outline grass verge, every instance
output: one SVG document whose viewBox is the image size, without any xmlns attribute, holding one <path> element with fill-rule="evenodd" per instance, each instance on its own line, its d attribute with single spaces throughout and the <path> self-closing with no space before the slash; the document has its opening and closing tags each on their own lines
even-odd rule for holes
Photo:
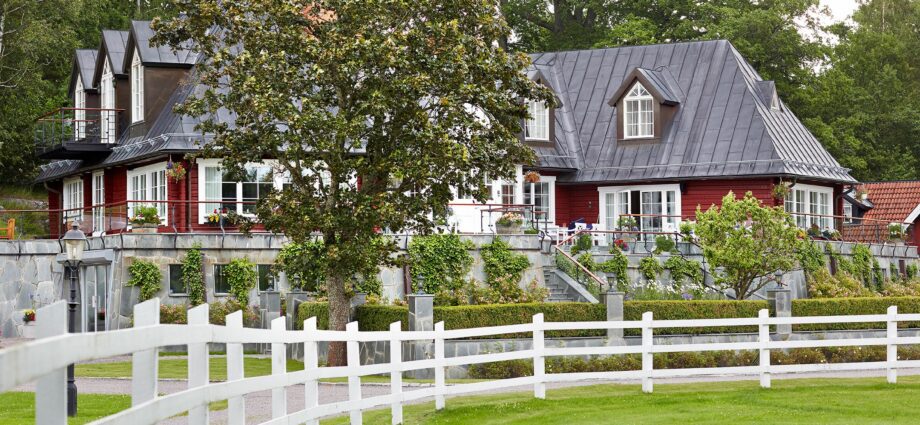
<svg viewBox="0 0 920 425">
<path fill-rule="evenodd" d="M 78 399 L 78 417 L 68 419 L 68 425 L 88 423 L 103 417 L 108 416 L 130 407 L 131 401 L 129 395 L 79 394 Z M 15 425 L 35 423 L 34 404 L 35 400 L 34 393 L 20 392 L 0 393 L 0 425 Z"/>
<path fill-rule="evenodd" d="M 130 362 L 112 362 L 108 363 L 77 364 L 75 368 L 75 376 L 83 378 L 126 378 L 132 375 Z M 164 379 L 187 379 L 188 364 L 187 359 L 170 359 L 168 356 L 159 360 L 159 378 Z M 262 376 L 271 374 L 271 358 L 255 358 L 245 357 L 244 362 L 244 376 L 249 377 Z M 211 358 L 209 362 L 209 376 L 212 381 L 221 381 L 226 380 L 227 373 L 226 368 L 226 358 Z M 287 360 L 287 371 L 296 371 L 303 370 L 303 363 L 293 360 Z"/>
</svg>

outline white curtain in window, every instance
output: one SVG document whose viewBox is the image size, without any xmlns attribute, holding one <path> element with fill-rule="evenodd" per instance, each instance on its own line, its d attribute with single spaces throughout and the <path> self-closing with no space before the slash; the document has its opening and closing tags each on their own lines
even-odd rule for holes
<svg viewBox="0 0 920 425">
<path fill-rule="evenodd" d="M 529 117 L 526 122 L 525 131 L 525 138 L 529 140 L 540 140 L 545 141 L 549 139 L 549 110 L 544 102 L 530 101 L 528 104 L 528 109 Z"/>
</svg>

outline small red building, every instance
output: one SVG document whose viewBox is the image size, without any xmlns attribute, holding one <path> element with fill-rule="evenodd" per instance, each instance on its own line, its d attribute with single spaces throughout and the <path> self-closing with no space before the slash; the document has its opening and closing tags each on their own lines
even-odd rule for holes
<svg viewBox="0 0 920 425">
<path fill-rule="evenodd" d="M 833 216 L 842 214 L 842 195 L 856 183 L 782 102 L 772 81 L 764 81 L 727 40 L 532 54 L 530 77 L 554 90 L 559 103 L 554 109 L 536 101 L 529 104 L 531 118 L 522 123 L 522 142 L 534 148 L 539 159 L 535 167 L 520 167 L 517 181 L 493 181 L 493 204 L 530 204 L 547 226 L 566 226 L 578 220 L 609 230 L 623 214 L 642 215 L 638 225 L 645 231 L 675 229 L 680 221 L 693 217 L 697 208 L 718 204 L 726 192 L 750 192 L 769 205 L 785 205 L 802 227 L 834 228 L 839 225 Z M 196 130 L 196 118 L 176 115 L 172 109 L 200 90 L 193 81 L 196 53 L 149 45 L 153 34 L 148 22 L 134 21 L 130 31 L 104 31 L 100 49 L 76 51 L 70 89 L 75 106 L 48 116 L 41 127 L 51 127 L 41 139 L 42 157 L 53 161 L 43 167 L 38 180 L 47 186 L 51 208 L 63 211 L 52 219 L 55 234 L 69 221 L 80 221 L 84 230 L 98 234 L 125 231 L 138 204 L 158 207 L 162 231 L 219 231 L 207 216 L 217 210 L 250 215 L 254 204 L 273 187 L 283 187 L 284 177 L 272 172 L 271 160 L 252 164 L 243 182 L 225 176 L 217 159 L 184 160 L 209 136 Z M 488 230 L 491 222 L 483 224 L 482 208 L 459 206 L 470 201 L 458 196 L 454 224 L 464 231 Z M 792 187 L 783 201 L 774 199 L 774 186 L 784 182 Z M 539 181 L 527 182 L 523 176 L 532 171 L 539 173 Z M 231 115 L 216 117 L 232 123 Z"/>
</svg>

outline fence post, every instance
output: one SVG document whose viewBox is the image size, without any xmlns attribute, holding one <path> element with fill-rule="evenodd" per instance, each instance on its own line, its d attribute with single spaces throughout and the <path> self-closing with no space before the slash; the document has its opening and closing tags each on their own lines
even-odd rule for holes
<svg viewBox="0 0 920 425">
<path fill-rule="evenodd" d="M 403 424 L 402 399 L 401 401 L 402 391 L 402 373 L 400 369 L 402 362 L 402 342 L 399 335 L 401 331 L 401 322 L 394 322 L 390 324 L 390 330 L 391 334 L 390 343 L 391 385 L 391 393 L 394 399 L 391 405 L 391 411 L 392 425 Z"/>
<path fill-rule="evenodd" d="M 533 336 L 532 349 L 534 352 L 534 397 L 540 399 L 545 399 L 546 395 L 545 376 L 545 361 L 544 352 L 545 348 L 544 335 L 544 318 L 543 313 L 539 313 L 533 316 Z"/>
<path fill-rule="evenodd" d="M 769 310 L 765 309 L 760 309 L 758 317 L 760 319 L 759 326 L 759 340 L 760 345 L 759 356 L 759 364 L 761 369 L 760 378 L 760 386 L 763 388 L 771 388 L 770 361 L 770 350 L 767 348 L 770 341 L 769 322 Z"/>
<path fill-rule="evenodd" d="M 244 375 L 244 367 L 243 344 L 239 343 L 226 343 L 227 359 L 227 381 L 234 381 L 243 379 Z M 228 398 L 228 425 L 245 425 L 245 404 L 242 396 Z M 242 310 L 239 310 L 226 316 L 226 327 L 231 330 L 243 330 Z"/>
<path fill-rule="evenodd" d="M 361 377 L 358 371 L 360 367 L 360 358 L 358 336 L 359 338 L 359 327 L 358 322 L 350 322 L 346 324 L 347 354 L 347 365 L 349 369 L 348 376 L 348 389 L 349 401 L 354 403 L 361 400 Z M 353 425 L 359 425 L 363 423 L 362 412 L 359 408 L 352 408 L 350 411 L 350 423 Z"/>
<path fill-rule="evenodd" d="M 642 316 L 642 368 L 643 372 L 642 383 L 642 391 L 646 393 L 653 393 L 653 387 L 652 372 L 653 370 L 653 355 L 651 351 L 653 344 L 653 331 L 652 327 L 653 317 L 653 312 L 645 312 Z"/>
<path fill-rule="evenodd" d="M 158 379 L 158 347 L 154 349 L 139 351 L 132 354 L 132 407 L 154 399 L 157 395 Z M 134 305 L 134 327 L 155 326 L 160 324 L 160 301 L 158 297 L 153 299 Z"/>
<path fill-rule="evenodd" d="M 68 421 L 67 416 L 67 368 L 65 367 L 53 371 L 43 376 L 37 380 L 35 394 L 35 423 L 40 424 L 66 425 Z M 67 302 L 59 301 L 37 310 L 36 316 L 39 318 L 36 331 L 38 339 L 67 334 Z"/>
<path fill-rule="evenodd" d="M 773 305 L 772 306 L 775 312 L 775 317 L 792 317 L 791 290 L 787 289 L 774 289 L 768 291 L 768 297 Z M 775 328 L 776 334 L 778 339 L 784 341 L 789 339 L 792 331 L 792 324 L 777 324 Z"/>
<path fill-rule="evenodd" d="M 309 411 L 312 408 L 318 406 L 318 380 L 312 375 L 318 368 L 318 347 L 314 337 L 317 326 L 316 317 L 311 317 L 304 321 L 304 329 L 305 334 L 304 343 L 304 367 L 307 373 L 307 378 L 305 382 L 305 410 Z M 307 422 L 307 425 L 318 425 L 318 420 L 314 419 Z"/>
<path fill-rule="evenodd" d="M 898 335 L 898 326 L 897 321 L 898 307 L 894 305 L 888 308 L 887 313 L 888 317 L 887 324 L 887 338 L 888 342 L 887 347 L 887 363 L 886 367 L 887 371 L 887 382 L 894 385 L 897 381 L 897 355 L 898 347 L 897 343 Z"/>
<path fill-rule="evenodd" d="M 272 375 L 279 377 L 286 374 L 286 351 L 284 342 L 272 343 L 271 349 L 272 357 Z M 272 419 L 283 417 L 287 414 L 286 397 L 286 387 L 283 385 L 272 389 Z M 271 331 L 274 337 L 282 337 L 286 330 L 285 317 L 279 317 L 271 321 Z"/>
<path fill-rule="evenodd" d="M 445 372 L 444 361 L 445 357 L 444 338 L 442 337 L 444 330 L 444 321 L 435 323 L 434 328 L 436 335 L 434 346 L 436 364 L 435 371 L 435 386 L 436 388 L 435 403 L 436 410 L 442 410 L 445 406 L 445 398 L 444 394 L 445 388 Z"/>
<path fill-rule="evenodd" d="M 209 352 L 207 343 L 194 343 L 187 346 L 188 354 L 188 389 L 208 385 L 209 381 Z M 206 303 L 190 309 L 187 313 L 188 318 L 187 323 L 190 325 L 209 325 L 209 305 Z M 208 403 L 189 410 L 188 421 L 189 424 L 207 424 L 209 421 L 209 414 Z"/>
</svg>

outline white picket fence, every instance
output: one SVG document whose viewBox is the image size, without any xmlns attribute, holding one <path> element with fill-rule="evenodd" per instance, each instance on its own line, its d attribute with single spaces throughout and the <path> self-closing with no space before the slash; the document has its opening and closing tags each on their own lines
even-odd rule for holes
<svg viewBox="0 0 920 425">
<path fill-rule="evenodd" d="M 361 424 L 363 410 L 390 405 L 393 425 L 401 423 L 404 403 L 433 396 L 436 409 L 444 409 L 446 396 L 525 385 L 533 387 L 535 398 L 545 398 L 545 383 L 614 379 L 641 379 L 643 392 L 652 392 L 655 378 L 713 375 L 760 375 L 760 386 L 769 389 L 772 373 L 869 370 L 887 370 L 887 381 L 895 384 L 898 368 L 920 367 L 920 361 L 897 361 L 897 345 L 920 344 L 920 337 L 898 337 L 897 324 L 902 321 L 920 321 L 920 314 L 898 314 L 895 305 L 882 315 L 810 317 L 770 317 L 765 309 L 755 318 L 687 320 L 655 320 L 649 311 L 638 321 L 596 322 L 544 322 L 542 314 L 533 315 L 533 323 L 472 329 L 445 330 L 443 322 L 436 323 L 433 331 L 401 331 L 399 322 L 391 324 L 388 332 L 360 332 L 357 323 L 349 323 L 345 331 L 316 330 L 316 318 L 306 319 L 303 330 L 286 330 L 284 318 L 273 320 L 270 329 L 243 328 L 241 311 L 228 315 L 225 326 L 208 325 L 208 305 L 201 305 L 188 311 L 188 325 L 159 325 L 159 300 L 154 299 L 134 306 L 135 328 L 97 333 L 66 334 L 66 304 L 60 301 L 37 312 L 40 339 L 0 351 L 0 393 L 36 380 L 36 419 L 38 424 L 66 424 L 66 365 L 126 354 L 132 354 L 132 408 L 94 422 L 98 424 L 151 424 L 187 411 L 190 425 L 208 423 L 208 403 L 227 399 L 230 424 L 244 424 L 244 394 L 272 390 L 272 419 L 265 424 L 316 424 L 319 417 L 348 413 L 352 424 Z M 821 364 L 770 365 L 770 350 L 842 346 L 887 346 L 887 361 L 876 362 Z M 885 338 L 771 341 L 769 326 L 783 324 L 869 323 L 886 322 L 887 333 Z M 717 351 L 759 350 L 759 366 L 673 369 L 653 369 L 653 356 L 657 353 Z M 654 329 L 727 326 L 759 326 L 759 341 L 670 345 L 654 345 Z M 533 361 L 534 376 L 454 385 L 445 385 L 446 367 L 520 359 Z M 558 374 L 546 374 L 545 357 L 563 356 L 610 355 L 641 354 L 641 370 Z M 641 329 L 641 345 L 628 346 L 568 347 L 548 347 L 544 339 L 546 331 L 613 329 Z M 501 335 L 515 333 L 532 333 L 532 349 L 455 357 L 445 357 L 445 340 Z M 188 345 L 188 390 L 159 397 L 157 389 L 158 347 Z M 434 342 L 434 358 L 403 362 L 401 349 L 390 350 L 390 363 L 359 365 L 359 342 L 385 341 L 396 347 L 407 341 Z M 242 344 L 247 343 L 272 343 L 272 375 L 244 378 Z M 330 341 L 345 341 L 347 348 L 347 367 L 318 367 L 317 344 Z M 227 381 L 212 383 L 208 380 L 208 343 L 227 343 Z M 348 377 L 348 401 L 318 404 L 318 379 Z M 361 375 L 390 374 L 391 394 L 367 398 L 361 397 Z M 403 392 L 402 373 L 422 369 L 435 369 L 434 386 Z M 285 344 L 305 344 L 305 371 L 287 372 Z M 305 384 L 305 410 L 287 413 L 285 386 Z"/>
</svg>

